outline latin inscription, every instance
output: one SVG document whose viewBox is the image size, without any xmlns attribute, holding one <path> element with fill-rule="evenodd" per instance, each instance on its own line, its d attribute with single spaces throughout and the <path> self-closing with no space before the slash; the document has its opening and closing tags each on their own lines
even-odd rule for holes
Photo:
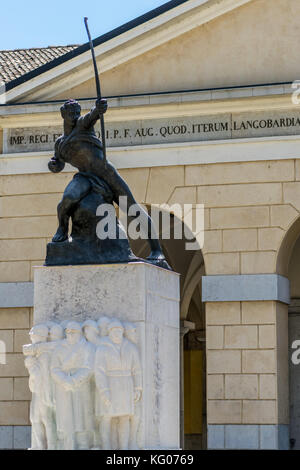
<svg viewBox="0 0 300 470">
<path fill-rule="evenodd" d="M 119 147 L 137 145 L 144 145 L 185 142 L 257 137 L 287 135 L 296 135 L 300 133 L 300 114 L 294 112 L 278 113 L 244 114 L 233 115 L 229 114 L 195 117 L 187 117 L 138 121 L 129 121 L 125 123 L 106 123 L 106 141 L 108 147 Z M 46 128 L 36 128 L 8 129 L 4 138 L 3 153 L 9 153 L 53 150 L 55 141 L 62 134 L 62 128 L 58 127 Z M 96 136 L 100 137 L 99 125 L 95 129 Z"/>
</svg>

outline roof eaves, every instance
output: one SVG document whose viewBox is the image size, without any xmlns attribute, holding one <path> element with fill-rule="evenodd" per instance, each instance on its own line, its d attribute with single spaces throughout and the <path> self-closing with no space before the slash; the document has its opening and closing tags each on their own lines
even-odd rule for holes
<svg viewBox="0 0 300 470">
<path fill-rule="evenodd" d="M 190 0 L 172 0 L 120 26 L 94 39 L 93 42 L 94 47 L 104 43 L 154 18 Z M 5 84 L 5 91 L 8 91 L 57 66 L 80 55 L 89 50 L 90 47 L 88 42 L 75 49 L 27 73 Z"/>
</svg>

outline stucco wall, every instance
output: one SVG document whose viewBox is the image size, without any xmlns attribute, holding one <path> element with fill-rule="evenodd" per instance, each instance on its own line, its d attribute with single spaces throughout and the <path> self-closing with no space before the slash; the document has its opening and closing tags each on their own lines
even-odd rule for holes
<svg viewBox="0 0 300 470">
<path fill-rule="evenodd" d="M 300 214 L 300 160 L 282 160 L 205 164 L 129 169 L 120 171 L 140 203 L 199 203 L 205 205 L 205 238 L 203 251 L 206 275 L 276 274 L 277 256 L 284 236 Z M 161 46 L 101 76 L 104 95 L 114 95 L 285 81 L 300 78 L 297 44 L 300 38 L 299 14 L 300 4 L 298 0 L 253 0 L 253 2 Z M 210 302 L 206 307 L 207 347 L 207 373 L 208 425 L 270 425 L 288 423 L 287 379 L 281 375 L 287 371 L 286 347 L 282 353 L 278 345 L 286 340 L 287 307 L 273 301 L 257 302 Z M 27 282 L 32 280 L 32 267 L 44 263 L 46 246 L 56 229 L 56 206 L 67 183 L 72 177 L 71 173 L 56 174 L 0 175 L 0 282 Z M 29 403 L 30 395 L 21 350 L 22 344 L 28 341 L 28 330 L 32 322 L 32 312 L 27 308 L 0 309 L 0 338 L 8 344 L 8 366 L 0 365 L 0 426 L 25 426 L 29 424 Z M 78 87 L 56 98 L 95 96 L 94 79 Z"/>
<path fill-rule="evenodd" d="M 103 94 L 107 96 L 177 90 L 182 90 L 292 81 L 300 78 L 299 54 L 297 45 L 300 40 L 300 27 L 298 19 L 300 14 L 300 4 L 298 0 L 254 0 L 249 3 L 160 46 L 101 75 Z M 96 95 L 94 78 L 58 96 L 56 99 L 92 97 Z"/>
<path fill-rule="evenodd" d="M 152 203 L 205 203 L 205 242 L 203 250 L 206 274 L 240 274 L 275 273 L 277 255 L 283 236 L 300 213 L 300 161 L 287 160 L 281 161 L 234 163 L 130 169 L 121 171 L 139 202 Z M 278 375 L 276 358 L 277 346 L 276 318 L 278 308 L 275 302 L 222 302 L 207 304 L 208 414 L 208 423 L 248 423 L 271 424 L 288 421 L 286 415 L 280 417 L 277 387 Z M 67 181 L 72 177 L 71 173 L 57 175 L 43 174 L 0 176 L 0 185 L 2 194 L 0 218 L 0 282 L 32 281 L 32 266 L 44 263 L 46 245 L 56 228 L 56 207 Z M 0 425 L 28 424 L 28 389 L 23 378 L 28 374 L 22 365 L 21 345 L 28 340 L 27 332 L 31 321 L 28 309 L 1 309 L 0 314 L 0 336 L 8 339 L 11 346 L 8 359 L 15 362 L 10 366 L 1 366 L 2 393 L 0 401 L 4 413 L 0 413 Z"/>
</svg>

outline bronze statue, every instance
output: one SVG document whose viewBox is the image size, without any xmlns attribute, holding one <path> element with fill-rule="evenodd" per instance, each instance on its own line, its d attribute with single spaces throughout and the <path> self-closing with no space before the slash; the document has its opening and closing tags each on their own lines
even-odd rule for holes
<svg viewBox="0 0 300 470">
<path fill-rule="evenodd" d="M 106 155 L 104 115 L 107 109 L 107 101 L 101 98 L 101 91 L 99 75 L 92 41 L 88 26 L 88 18 L 83 18 L 88 35 L 95 75 L 97 98 L 95 106 L 91 111 L 84 116 L 80 116 L 81 108 L 78 102 L 74 100 L 68 100 L 61 108 L 61 114 L 64 121 L 64 134 L 56 140 L 54 157 L 50 160 L 48 167 L 54 173 L 62 171 L 66 162 L 70 164 L 79 170 L 65 189 L 63 197 L 58 206 L 58 229 L 52 240 L 47 246 L 46 265 L 91 264 L 99 264 L 113 262 L 125 262 L 138 260 L 131 251 L 127 237 L 115 214 L 111 218 L 116 229 L 114 235 L 109 234 L 100 240 L 97 231 L 99 220 L 103 219 L 103 214 L 98 212 L 99 206 L 106 207 L 115 203 L 129 215 L 130 207 L 137 204 L 128 186 L 111 163 L 107 161 Z M 151 219 L 141 206 L 137 206 L 136 217 L 141 217 L 144 222 L 142 227 L 149 241 L 151 253 L 147 260 L 152 263 L 170 270 L 162 251 Z M 100 118 L 102 142 L 95 136 L 94 125 Z M 72 217 L 72 232 L 69 240 L 69 221 Z M 122 207 L 124 196 L 126 200 L 126 207 Z"/>
<path fill-rule="evenodd" d="M 116 222 L 118 229 L 117 240 L 98 240 L 96 234 L 96 227 L 99 219 L 96 215 L 97 207 L 104 203 L 115 203 L 119 205 L 120 196 L 127 196 L 127 214 L 132 204 L 137 204 L 128 186 L 112 164 L 103 157 L 103 149 L 102 142 L 96 137 L 94 126 L 97 121 L 107 110 L 107 101 L 103 99 L 97 99 L 95 105 L 90 112 L 83 116 L 80 115 L 81 109 L 80 104 L 74 100 L 68 100 L 61 108 L 61 114 L 64 121 L 64 134 L 55 141 L 55 153 L 48 165 L 49 169 L 55 173 L 62 171 L 67 162 L 79 170 L 65 189 L 62 199 L 58 205 L 58 217 L 59 225 L 57 231 L 47 249 L 46 265 L 67 264 L 83 264 L 113 262 L 123 262 L 138 260 L 132 253 L 127 239 L 121 226 Z M 152 220 L 142 207 L 138 206 L 145 222 L 144 230 L 148 236 L 151 252 L 147 260 L 152 263 L 162 267 L 169 268 L 164 256 L 154 229 Z M 72 217 L 72 228 L 71 239 L 69 239 L 69 221 Z"/>
</svg>

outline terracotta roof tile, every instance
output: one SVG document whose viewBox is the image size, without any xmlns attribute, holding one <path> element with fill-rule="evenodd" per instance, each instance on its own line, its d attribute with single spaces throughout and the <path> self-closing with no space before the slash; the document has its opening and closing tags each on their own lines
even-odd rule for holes
<svg viewBox="0 0 300 470">
<path fill-rule="evenodd" d="M 37 68 L 77 48 L 79 45 L 70 45 L 66 46 L 51 46 L 44 48 L 21 49 L 0 51 L 0 83 L 8 83 Z"/>
</svg>

